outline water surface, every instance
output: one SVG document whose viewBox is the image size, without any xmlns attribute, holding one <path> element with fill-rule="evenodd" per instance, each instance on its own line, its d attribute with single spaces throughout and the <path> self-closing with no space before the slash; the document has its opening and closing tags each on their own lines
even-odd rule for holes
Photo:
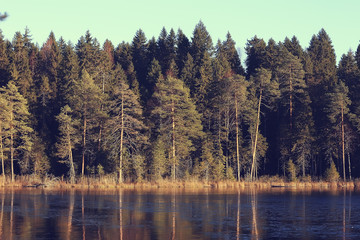
<svg viewBox="0 0 360 240">
<path fill-rule="evenodd" d="M 268 191 L 243 190 L 219 191 L 208 189 L 188 191 L 180 190 L 137 191 L 133 190 L 97 191 L 55 191 L 43 189 L 29 189 L 15 190 L 0 190 L 0 239 L 159 239 L 315 239 L 360 239 L 360 193 L 353 191 L 295 191 L 280 189 L 272 189 Z"/>
</svg>

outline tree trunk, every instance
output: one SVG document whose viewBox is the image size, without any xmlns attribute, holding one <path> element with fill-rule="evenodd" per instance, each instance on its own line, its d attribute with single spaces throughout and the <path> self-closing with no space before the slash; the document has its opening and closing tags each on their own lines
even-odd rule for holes
<svg viewBox="0 0 360 240">
<path fill-rule="evenodd" d="M 262 90 L 260 90 L 259 100 L 258 104 L 257 117 L 256 123 L 255 138 L 253 145 L 252 162 L 250 177 L 251 181 L 253 180 L 254 170 L 255 166 L 255 162 L 257 146 L 257 142 L 259 126 L 260 118 L 260 112 L 262 96 Z"/>
<path fill-rule="evenodd" d="M 290 95 L 289 98 L 289 112 L 290 128 L 290 132 L 292 131 L 292 127 L 293 123 L 292 123 L 293 107 L 293 96 L 292 92 L 293 94 L 292 78 L 292 66 L 290 66 L 290 70 L 289 85 L 290 90 L 289 88 Z"/>
<path fill-rule="evenodd" d="M 75 182 L 75 172 L 73 159 L 71 143 L 71 139 L 69 130 L 69 126 L 67 126 L 68 130 L 67 128 L 67 135 L 68 147 L 68 151 L 70 166 L 70 180 L 71 184 L 74 184 Z"/>
<path fill-rule="evenodd" d="M 86 133 L 87 123 L 87 119 L 85 115 L 83 125 L 83 144 L 82 161 L 82 179 L 84 176 L 85 161 L 85 157 L 86 143 Z"/>
<path fill-rule="evenodd" d="M 13 111 L 10 111 L 10 150 L 11 168 L 11 182 L 14 182 L 14 137 L 13 133 L 14 129 L 13 122 Z"/>
<path fill-rule="evenodd" d="M 344 138 L 345 140 L 344 125 L 344 108 L 342 104 L 341 109 L 341 120 L 342 136 L 342 152 L 343 168 L 343 177 L 344 181 L 346 181 L 345 168 L 345 143 Z"/>
<path fill-rule="evenodd" d="M 172 114 L 172 149 L 173 167 L 173 181 L 177 180 L 176 179 L 176 159 L 175 142 L 175 109 L 174 102 L 172 99 L 172 106 L 171 110 Z"/>
<path fill-rule="evenodd" d="M 0 149 L 1 153 L 0 151 L 1 157 L 2 171 L 2 175 L 4 179 L 5 182 L 5 177 L 4 162 L 4 150 L 3 143 L 2 128 L 2 124 L 0 120 Z"/>
<path fill-rule="evenodd" d="M 121 127 L 120 138 L 120 142 L 119 165 L 119 183 L 122 183 L 123 179 L 122 173 L 123 157 L 123 144 L 124 126 L 124 94 L 122 91 L 121 100 Z"/>
<path fill-rule="evenodd" d="M 237 167 L 237 178 L 239 182 L 240 180 L 240 164 L 239 147 L 239 132 L 238 115 L 238 104 L 236 96 L 236 93 L 235 96 L 235 110 L 236 132 L 236 149 Z"/>
</svg>

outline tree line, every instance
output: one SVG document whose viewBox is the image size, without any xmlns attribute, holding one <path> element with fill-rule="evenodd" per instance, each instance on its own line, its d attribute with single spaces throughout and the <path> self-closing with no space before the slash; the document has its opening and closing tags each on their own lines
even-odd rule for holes
<svg viewBox="0 0 360 240">
<path fill-rule="evenodd" d="M 344 180 L 358 176 L 360 168 L 358 156 L 360 100 L 358 93 L 360 89 L 360 47 L 343 55 L 337 65 L 332 41 L 323 28 L 313 36 L 308 47 L 304 50 L 295 36 L 276 43 L 272 38 L 267 42 L 256 36 L 248 40 L 245 48 L 246 58 L 243 68 L 234 40 L 228 32 L 224 41 L 218 40 L 215 45 L 203 22 L 199 21 L 190 39 L 181 31 L 162 29 L 158 38 L 147 39 L 144 32 L 139 28 L 131 43 L 121 42 L 116 48 L 110 40 L 106 40 L 102 46 L 88 30 L 75 45 L 61 38 L 56 40 L 53 31 L 41 48 L 33 43 L 29 29 L 23 33 L 17 32 L 11 42 L 0 35 L 0 142 L 1 172 L 12 176 L 29 174 L 65 176 L 73 183 L 78 176 L 92 175 L 115 174 L 120 182 L 167 179 L 173 180 L 194 178 L 208 180 L 254 180 L 263 175 L 286 175 L 290 164 L 297 177 L 321 178 L 330 165 L 334 164 Z"/>
</svg>

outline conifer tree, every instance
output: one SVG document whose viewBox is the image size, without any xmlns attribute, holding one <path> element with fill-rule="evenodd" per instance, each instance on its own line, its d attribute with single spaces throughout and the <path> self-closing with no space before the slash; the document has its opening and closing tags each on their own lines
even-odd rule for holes
<svg viewBox="0 0 360 240">
<path fill-rule="evenodd" d="M 177 45 L 176 52 L 176 65 L 177 65 L 179 69 L 179 73 L 180 75 L 184 67 L 185 63 L 188 58 L 188 55 L 190 51 L 190 42 L 188 38 L 186 36 L 180 28 L 177 33 L 176 40 L 176 47 Z"/>
<path fill-rule="evenodd" d="M 346 85 L 341 81 L 334 86 L 333 90 L 327 94 L 328 102 L 327 108 L 325 109 L 328 117 L 332 126 L 332 130 L 341 134 L 334 134 L 341 136 L 335 141 L 340 143 L 340 151 L 341 157 L 339 157 L 342 161 L 343 176 L 343 180 L 346 181 L 345 158 L 345 124 L 346 120 L 351 118 L 351 115 L 349 111 L 349 105 L 352 103 L 348 97 L 348 93 L 349 91 Z"/>
<path fill-rule="evenodd" d="M 31 103 L 35 102 L 35 95 L 33 90 L 34 86 L 32 74 L 30 69 L 28 53 L 26 47 L 25 49 L 24 41 L 23 37 L 20 32 L 17 32 L 14 37 L 13 42 L 13 47 L 14 51 L 13 58 L 11 62 L 11 77 L 18 88 L 21 95 L 22 95 Z"/>
<path fill-rule="evenodd" d="M 94 78 L 94 81 L 97 77 L 98 72 L 97 70 L 98 66 L 100 63 L 100 45 L 97 40 L 97 39 L 92 37 L 91 32 L 87 31 L 84 36 L 81 37 L 78 42 L 75 48 L 76 48 L 76 52 L 78 57 L 80 69 L 86 69 L 90 76 Z"/>
<path fill-rule="evenodd" d="M 292 55 L 282 44 L 280 47 L 280 65 L 276 70 L 275 74 L 279 81 L 280 95 L 280 107 L 279 111 L 282 117 L 281 129 L 282 135 L 280 139 L 281 141 L 281 148 L 280 150 L 284 164 L 290 160 L 290 159 L 299 165 L 298 168 L 302 170 L 302 175 L 305 176 L 305 169 L 308 164 L 311 153 L 312 135 L 313 127 L 312 112 L 310 106 L 311 101 L 308 94 L 307 87 L 304 78 L 305 75 L 302 64 L 299 58 Z"/>
<path fill-rule="evenodd" d="M 259 129 L 261 122 L 261 108 L 263 105 L 268 107 L 272 107 L 279 95 L 279 86 L 277 81 L 271 79 L 271 72 L 263 68 L 259 68 L 261 69 L 257 69 L 255 75 L 252 76 L 250 80 L 250 92 L 249 101 L 250 105 L 248 117 L 248 121 L 250 125 L 249 129 L 251 138 L 251 154 L 252 158 L 250 175 L 250 179 L 253 180 L 255 177 L 258 156 L 264 156 L 264 154 L 260 154 L 267 148 L 265 139 L 262 138 L 264 137 L 260 134 Z"/>
<path fill-rule="evenodd" d="M 10 64 L 9 57 L 7 53 L 7 45 L 1 30 L 0 31 L 0 87 L 3 86 L 5 86 L 10 79 L 11 74 L 10 71 Z"/>
<path fill-rule="evenodd" d="M 2 94 L 0 94 L 0 154 L 2 170 L 2 175 L 5 181 L 5 149 L 5 139 L 7 139 L 7 135 L 9 133 L 5 130 L 9 128 L 9 126 L 7 126 L 9 122 L 8 106 L 7 102 L 4 95 Z"/>
<path fill-rule="evenodd" d="M 98 118 L 103 115 L 101 110 L 101 106 L 103 99 L 103 95 L 101 89 L 96 85 L 91 77 L 84 69 L 81 76 L 80 81 L 74 83 L 72 92 L 73 91 L 74 95 L 70 99 L 71 108 L 73 109 L 74 113 L 77 117 L 76 119 L 81 119 L 82 145 L 82 150 L 81 173 L 82 177 L 84 176 L 85 168 L 85 160 L 86 156 L 90 158 L 90 154 L 94 154 L 94 145 L 92 145 L 96 142 L 96 134 L 93 132 L 99 132 L 95 130 L 98 126 Z"/>
<path fill-rule="evenodd" d="M 110 117 L 107 124 L 109 127 L 107 137 L 107 141 L 110 151 L 111 156 L 116 159 L 118 159 L 117 164 L 119 182 L 123 182 L 124 177 L 123 174 L 124 162 L 130 160 L 134 161 L 133 165 L 135 172 L 139 172 L 139 168 L 142 168 L 143 163 L 138 162 L 140 153 L 144 150 L 144 147 L 147 142 L 147 138 L 145 132 L 146 128 L 143 122 L 142 115 L 142 109 L 139 103 L 138 97 L 129 88 L 126 82 L 126 78 L 124 73 L 120 66 L 117 65 L 116 74 L 118 85 L 114 90 L 114 94 L 109 107 L 109 113 Z"/>
<path fill-rule="evenodd" d="M 15 85 L 11 80 L 7 85 L 7 86 L 0 89 L 0 92 L 7 106 L 7 116 L 5 117 L 9 123 L 3 125 L 8 127 L 4 130 L 8 132 L 7 137 L 8 147 L 10 151 L 11 175 L 12 183 L 14 180 L 14 163 L 15 159 L 20 159 L 25 153 L 30 151 L 31 149 L 32 142 L 29 135 L 33 130 L 29 125 L 29 112 L 26 99 L 19 93 L 18 89 Z"/>
<path fill-rule="evenodd" d="M 255 73 L 257 68 L 260 68 L 265 67 L 265 52 L 266 44 L 263 39 L 259 39 L 256 35 L 251 40 L 250 39 L 246 45 L 246 46 L 245 50 L 247 55 L 246 62 L 246 70 L 247 78 L 248 78 Z"/>
<path fill-rule="evenodd" d="M 75 167 L 73 153 L 74 148 L 75 150 L 75 145 L 79 143 L 81 139 L 79 134 L 78 129 L 80 122 L 77 120 L 73 119 L 72 114 L 72 109 L 67 105 L 61 109 L 60 114 L 56 118 L 59 123 L 59 132 L 60 132 L 58 141 L 56 145 L 57 149 L 57 156 L 61 159 L 61 162 L 66 163 L 69 167 L 69 174 L 71 184 L 75 183 Z"/>
<path fill-rule="evenodd" d="M 167 76 L 166 79 L 161 80 L 157 83 L 154 95 L 154 101 L 158 103 L 152 111 L 151 117 L 159 122 L 157 131 L 159 136 L 161 136 L 165 145 L 167 156 L 167 160 L 171 166 L 171 177 L 174 181 L 180 175 L 176 169 L 180 166 L 180 171 L 183 175 L 192 168 L 191 153 L 194 149 L 194 141 L 202 136 L 202 128 L 200 120 L 200 114 L 196 111 L 195 106 L 190 97 L 189 89 L 184 85 L 183 81 L 180 80 L 171 76 Z"/>
</svg>

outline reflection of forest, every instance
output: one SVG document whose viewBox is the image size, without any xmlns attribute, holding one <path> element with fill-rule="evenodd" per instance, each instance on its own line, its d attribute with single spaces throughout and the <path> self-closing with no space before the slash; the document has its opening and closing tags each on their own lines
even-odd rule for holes
<svg viewBox="0 0 360 240">
<path fill-rule="evenodd" d="M 152 191 L 118 190 L 103 192 L 70 190 L 62 192 L 36 189 L 30 190 L 4 190 L 0 191 L 0 239 L 35 239 L 39 237 L 51 239 L 181 239 L 234 239 L 250 239 L 261 239 L 273 232 L 268 230 L 268 225 L 274 224 L 274 219 L 278 221 L 279 226 L 290 221 L 285 218 L 276 219 L 275 209 L 263 209 L 258 204 L 263 201 L 263 196 L 254 190 L 241 191 L 239 190 L 226 194 L 222 192 L 200 191 L 191 192 L 182 190 Z M 294 219 L 291 224 L 306 226 L 312 223 L 307 216 L 308 212 L 306 204 L 307 198 L 306 193 L 290 193 L 288 200 L 280 204 L 288 213 L 288 217 Z M 330 211 L 342 213 L 342 226 L 344 239 L 348 231 L 351 217 L 351 198 L 344 192 L 341 209 L 336 210 L 336 199 L 330 201 Z M 301 232 L 302 236 L 310 237 L 311 233 Z M 299 215 L 302 221 L 296 220 Z M 334 197 L 340 195 L 334 193 Z"/>
</svg>

